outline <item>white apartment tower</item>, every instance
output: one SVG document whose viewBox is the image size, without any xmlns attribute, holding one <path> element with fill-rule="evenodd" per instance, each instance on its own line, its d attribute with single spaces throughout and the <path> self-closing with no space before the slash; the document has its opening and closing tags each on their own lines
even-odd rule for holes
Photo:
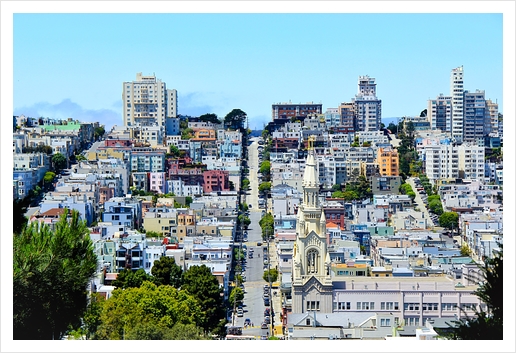
<svg viewBox="0 0 516 353">
<path fill-rule="evenodd" d="M 464 126 L 463 117 L 463 104 L 464 94 L 463 65 L 454 69 L 452 69 L 450 81 L 450 91 L 452 99 L 452 112 L 451 135 L 457 143 L 462 143 L 463 139 L 463 130 Z"/>
<path fill-rule="evenodd" d="M 381 101 L 376 96 L 376 87 L 375 78 L 371 78 L 367 76 L 359 76 L 358 85 L 358 93 L 353 100 L 354 106 L 355 104 L 356 131 L 376 131 L 380 130 L 381 122 Z"/>
<path fill-rule="evenodd" d="M 123 91 L 122 95 L 123 109 L 123 120 L 124 126 L 151 126 L 156 125 L 166 127 L 167 118 L 177 118 L 177 91 L 174 89 L 166 89 L 166 84 L 154 76 L 145 76 L 137 72 L 135 81 L 123 83 Z"/>
</svg>

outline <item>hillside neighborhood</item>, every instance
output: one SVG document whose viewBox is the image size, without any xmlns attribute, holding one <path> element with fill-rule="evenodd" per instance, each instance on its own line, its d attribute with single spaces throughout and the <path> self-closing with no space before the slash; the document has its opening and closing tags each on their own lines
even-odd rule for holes
<svg viewBox="0 0 516 353">
<path fill-rule="evenodd" d="M 15 340 L 33 330 L 36 339 L 224 339 L 341 340 L 345 339 L 434 340 L 453 335 L 454 321 L 493 311 L 493 305 L 477 294 L 482 283 L 482 268 L 501 255 L 503 247 L 503 117 L 496 102 L 480 90 L 467 91 L 463 66 L 450 70 L 451 95 L 435 92 L 435 98 L 422 103 L 421 116 L 403 116 L 386 125 L 382 123 L 382 100 L 376 96 L 376 79 L 359 75 L 357 95 L 326 109 L 319 103 L 271 103 L 271 121 L 260 131 L 250 131 L 245 106 L 220 117 L 210 112 L 197 117 L 179 115 L 177 93 L 154 75 L 136 74 L 135 80 L 122 82 L 123 121 L 107 130 L 103 123 L 18 115 L 13 117 L 13 195 L 15 251 Z M 61 234 L 65 222 L 82 228 L 90 241 L 94 264 L 84 277 L 84 309 L 68 322 L 48 312 L 38 314 L 22 291 L 39 286 L 27 269 L 39 274 L 43 265 L 25 262 L 29 245 L 22 240 L 46 227 L 49 234 Z M 62 325 L 30 320 L 46 315 Z M 47 278 L 74 276 L 64 268 Z M 45 293 L 68 290 L 52 282 Z M 96 322 L 84 318 L 97 310 Z M 139 312 L 140 301 L 150 305 Z M 502 306 L 500 292 L 494 303 Z"/>
</svg>

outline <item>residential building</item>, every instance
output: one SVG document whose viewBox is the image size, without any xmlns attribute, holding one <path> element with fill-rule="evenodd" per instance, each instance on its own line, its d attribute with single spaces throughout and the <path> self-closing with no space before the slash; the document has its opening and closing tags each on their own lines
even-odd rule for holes
<svg viewBox="0 0 516 353">
<path fill-rule="evenodd" d="M 464 76 L 463 65 L 454 69 L 452 69 L 450 79 L 450 94 L 452 98 L 452 110 L 451 133 L 452 138 L 458 143 L 462 143 L 463 139 L 464 127 L 464 113 L 463 109 L 464 101 Z"/>
<path fill-rule="evenodd" d="M 452 114 L 452 96 L 445 96 L 441 93 L 437 98 L 432 100 L 428 100 L 427 114 L 427 118 L 430 123 L 430 126 L 432 130 L 438 129 L 444 132 L 451 132 Z"/>
<path fill-rule="evenodd" d="M 272 120 L 288 119 L 297 118 L 303 121 L 305 117 L 311 114 L 322 114 L 322 104 L 314 104 L 313 102 L 309 102 L 304 104 L 301 103 L 297 104 L 289 102 L 290 103 L 280 103 L 272 104 Z"/>
<path fill-rule="evenodd" d="M 377 152 L 376 163 L 378 164 L 378 168 L 381 176 L 399 176 L 399 159 L 397 150 L 392 148 L 379 148 Z"/>
<path fill-rule="evenodd" d="M 380 130 L 381 118 L 381 100 L 376 97 L 376 86 L 375 79 L 367 76 L 359 76 L 358 83 L 358 92 L 352 101 L 355 105 L 356 131 L 376 131 Z"/>
<path fill-rule="evenodd" d="M 142 126 L 149 126 L 156 125 L 166 127 L 166 118 L 173 118 L 177 117 L 177 91 L 174 89 L 167 89 L 166 84 L 154 76 L 145 76 L 137 72 L 135 81 L 129 82 L 123 82 L 122 98 L 123 106 L 122 110 L 123 124 L 126 126 L 132 126 L 139 124 Z"/>
</svg>

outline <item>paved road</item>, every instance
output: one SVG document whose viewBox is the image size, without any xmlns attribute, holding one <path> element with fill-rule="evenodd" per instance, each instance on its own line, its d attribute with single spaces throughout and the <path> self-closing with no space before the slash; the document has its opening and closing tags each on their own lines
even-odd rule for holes
<svg viewBox="0 0 516 353">
<path fill-rule="evenodd" d="M 248 317 L 255 326 L 243 329 L 243 335 L 250 335 L 258 337 L 265 335 L 271 331 L 260 328 L 264 318 L 264 313 L 265 307 L 263 301 L 263 287 L 266 283 L 263 279 L 263 245 L 257 246 L 258 241 L 263 243 L 259 222 L 261 218 L 261 209 L 258 208 L 258 189 L 257 172 L 258 168 L 257 145 L 256 139 L 249 147 L 249 167 L 250 171 L 249 176 L 251 190 L 250 194 L 245 196 L 245 202 L 249 205 L 253 205 L 250 209 L 250 217 L 251 223 L 248 230 L 248 240 L 246 243 L 248 257 L 251 249 L 254 250 L 253 258 L 247 258 L 245 269 L 246 281 L 244 284 L 245 288 L 244 303 L 243 307 L 245 316 L 236 318 L 235 323 L 236 326 L 243 326 L 244 320 Z"/>
<path fill-rule="evenodd" d="M 406 179 L 406 181 L 412 188 L 416 194 L 416 196 L 414 200 L 417 204 L 419 209 L 424 212 L 425 218 L 427 218 L 428 226 L 429 229 L 432 229 L 435 225 L 431 218 L 427 208 L 422 199 L 421 200 L 421 196 L 419 193 L 416 189 L 415 183 L 413 177 L 410 177 Z"/>
</svg>

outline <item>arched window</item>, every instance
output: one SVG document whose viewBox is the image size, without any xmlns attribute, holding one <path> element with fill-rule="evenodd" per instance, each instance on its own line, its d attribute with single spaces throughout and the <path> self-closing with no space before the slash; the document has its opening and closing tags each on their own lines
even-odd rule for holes
<svg viewBox="0 0 516 353">
<path fill-rule="evenodd" d="M 319 255 L 317 250 L 313 249 L 307 252 L 307 274 L 317 274 L 319 273 L 318 264 L 318 259 Z"/>
</svg>

